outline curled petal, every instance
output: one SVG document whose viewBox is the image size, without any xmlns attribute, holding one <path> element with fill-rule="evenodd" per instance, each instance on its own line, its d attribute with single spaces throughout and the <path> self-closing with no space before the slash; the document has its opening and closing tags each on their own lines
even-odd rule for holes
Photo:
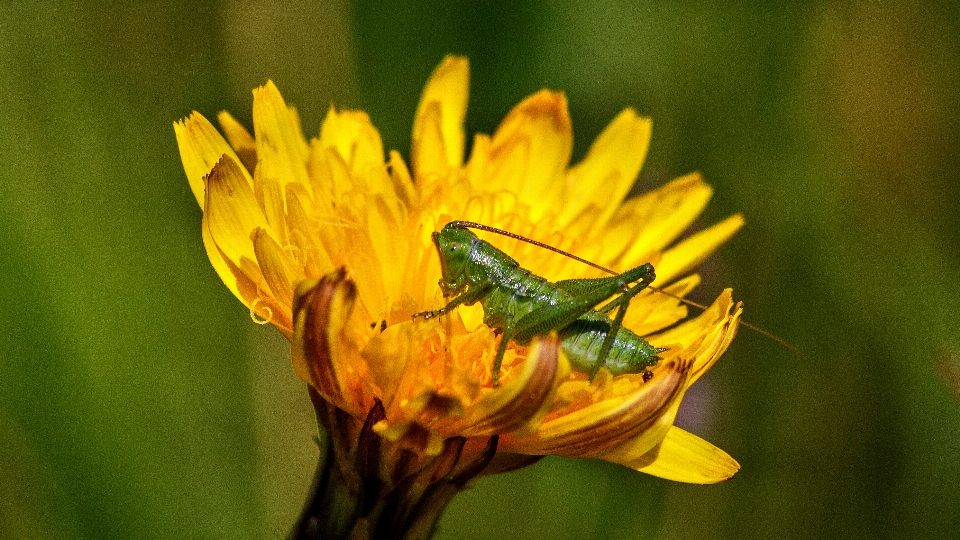
<svg viewBox="0 0 960 540">
<path fill-rule="evenodd" d="M 344 331 L 356 297 L 356 287 L 346 276 L 345 270 L 340 269 L 319 280 L 306 280 L 297 287 L 293 302 L 294 330 L 291 351 L 294 370 L 300 378 L 315 388 L 326 400 L 356 416 L 367 413 L 374 398 L 363 384 L 365 375 L 353 359 L 357 358 L 352 341 L 345 337 Z"/>
<path fill-rule="evenodd" d="M 535 340 L 528 353 L 522 372 L 482 398 L 471 408 L 463 423 L 462 433 L 467 436 L 482 436 L 500 433 L 512 433 L 516 436 L 522 436 L 530 433 L 537 427 L 550 408 L 554 394 L 561 381 L 565 380 L 570 372 L 569 362 L 561 352 L 559 337 L 554 333 L 541 339 Z"/>
<path fill-rule="evenodd" d="M 683 350 L 679 354 L 684 357 L 695 358 L 691 371 L 688 386 L 694 382 L 715 364 L 730 345 L 737 332 L 742 312 L 742 305 L 733 302 L 731 289 L 725 289 L 709 308 L 698 316 L 656 336 L 650 336 L 650 341 L 665 346 L 673 344 L 682 344 Z"/>
<path fill-rule="evenodd" d="M 575 457 L 595 457 L 615 446 L 638 437 L 655 424 L 683 390 L 689 364 L 675 361 L 661 367 L 653 380 L 627 396 L 613 396 L 578 410 L 547 420 L 532 434 L 528 437 L 503 439 L 502 443 L 513 452 L 538 455 L 551 454 Z M 651 441 L 651 447 L 658 441 Z"/>
</svg>

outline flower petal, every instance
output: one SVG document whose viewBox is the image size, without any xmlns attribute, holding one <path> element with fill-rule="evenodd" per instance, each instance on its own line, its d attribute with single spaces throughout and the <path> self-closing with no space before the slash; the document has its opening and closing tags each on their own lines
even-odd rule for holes
<svg viewBox="0 0 960 540">
<path fill-rule="evenodd" d="M 699 437 L 674 426 L 669 430 L 661 443 L 656 447 L 634 461 L 622 464 L 648 474 L 670 480 L 689 483 L 704 484 L 711 484 L 729 479 L 740 469 L 740 465 L 727 453 Z"/>
<path fill-rule="evenodd" d="M 546 421 L 530 436 L 519 438 L 502 438 L 501 443 L 504 450 L 518 453 L 543 455 L 550 454 L 574 457 L 598 457 L 613 447 L 641 436 L 660 419 L 684 388 L 689 364 L 685 362 L 671 361 L 658 368 L 656 375 L 652 381 L 645 384 L 641 382 L 635 391 L 627 395 L 614 396 L 572 412 L 556 416 Z M 651 440 L 649 446 L 655 445 L 658 441 Z"/>
<path fill-rule="evenodd" d="M 469 64 L 466 58 L 448 55 L 433 73 L 427 83 L 417 109 L 413 126 L 411 162 L 415 177 L 420 180 L 435 176 L 445 177 L 450 169 L 460 167 L 463 161 L 465 138 L 463 123 L 466 114 L 469 80 Z"/>
<path fill-rule="evenodd" d="M 736 214 L 719 223 L 688 238 L 666 251 L 656 266 L 657 284 L 668 283 L 677 277 L 693 268 L 705 259 L 737 232 L 745 224 L 742 215 Z"/>
<path fill-rule="evenodd" d="M 341 268 L 319 280 L 306 280 L 297 287 L 293 302 L 294 330 L 291 351 L 292 363 L 297 376 L 315 388 L 326 400 L 358 417 L 363 417 L 373 404 L 373 395 L 364 383 L 367 378 L 360 368 L 362 364 L 355 361 L 359 357 L 352 341 L 343 335 L 356 297 L 356 287 Z"/>
<path fill-rule="evenodd" d="M 540 339 L 535 340 L 529 350 L 522 372 L 486 395 L 473 405 L 463 422 L 461 433 L 465 436 L 487 436 L 499 433 L 512 433 L 516 436 L 523 436 L 533 431 L 547 413 L 557 387 L 570 373 L 569 363 L 560 350 L 560 341 L 555 333 Z"/>
<path fill-rule="evenodd" d="M 205 178 L 206 192 L 204 219 L 208 223 L 212 238 L 218 247 L 232 263 L 242 268 L 241 259 L 257 260 L 249 237 L 258 227 L 270 230 L 251 187 L 246 181 L 243 170 L 234 159 L 224 156 Z"/>
<path fill-rule="evenodd" d="M 285 103 L 279 91 L 271 80 L 254 90 L 253 119 L 257 147 L 258 167 L 263 177 L 278 180 L 283 185 L 293 182 L 309 187 L 309 182 L 306 165 L 308 155 L 307 146 L 300 129 L 298 118 Z"/>
<path fill-rule="evenodd" d="M 272 292 L 275 299 L 289 311 L 292 304 L 294 288 L 303 278 L 302 272 L 298 269 L 288 253 L 262 228 L 258 228 L 252 233 L 251 238 L 254 248 L 256 259 L 266 281 Z"/>
<path fill-rule="evenodd" d="M 572 149 L 572 128 L 567 107 L 567 100 L 563 93 L 542 90 L 526 99 L 515 107 L 502 122 L 493 136 L 489 149 L 488 161 L 482 172 L 470 180 L 477 191 L 494 191 L 505 190 L 515 192 L 521 201 L 531 206 L 533 221 L 548 211 L 555 212 L 559 206 L 560 180 L 569 161 Z M 472 169 L 475 174 L 482 171 L 477 167 Z"/>
<path fill-rule="evenodd" d="M 709 370 L 719 359 L 729 346 L 736 334 L 742 313 L 742 304 L 734 304 L 731 289 L 725 289 L 708 309 L 695 318 L 687 321 L 658 335 L 650 336 L 650 341 L 662 346 L 681 344 L 683 348 L 681 355 L 695 359 L 690 375 L 688 386 Z"/>
<path fill-rule="evenodd" d="M 242 124 L 226 111 L 221 111 L 217 117 L 226 138 L 235 150 L 245 168 L 251 173 L 255 170 L 257 162 L 256 143 L 253 137 Z"/>
<path fill-rule="evenodd" d="M 583 161 L 568 171 L 566 177 L 566 185 L 559 222 L 565 224 L 590 205 L 596 209 L 591 222 L 591 227 L 603 227 L 617 210 L 619 204 L 628 193 L 636 178 L 646 157 L 650 141 L 652 122 L 649 118 L 639 118 L 634 110 L 626 109 L 613 120 L 594 142 Z"/>
<path fill-rule="evenodd" d="M 369 116 L 364 111 L 337 111 L 332 105 L 321 127 L 320 143 L 323 148 L 334 148 L 340 155 L 348 166 L 352 175 L 365 175 L 369 169 L 374 167 L 383 168 L 385 157 L 381 138 L 379 133 L 370 121 Z"/>
<path fill-rule="evenodd" d="M 173 124 L 185 172 L 191 188 L 201 208 L 204 208 L 205 199 L 204 190 L 204 178 L 225 154 L 236 162 L 241 163 L 239 157 L 211 123 L 199 113 L 194 110 L 189 117 Z M 245 169 L 243 175 L 247 182 L 252 185 L 252 179 Z"/>
<path fill-rule="evenodd" d="M 663 249 L 676 239 L 700 214 L 711 197 L 713 190 L 703 182 L 699 174 L 694 173 L 674 180 L 656 190 L 628 200 L 619 208 L 612 219 L 609 229 L 610 242 L 616 246 L 623 246 L 623 254 L 620 258 L 623 265 L 633 265 L 648 262 L 653 254 Z M 661 271 L 658 265 L 658 276 Z"/>
</svg>

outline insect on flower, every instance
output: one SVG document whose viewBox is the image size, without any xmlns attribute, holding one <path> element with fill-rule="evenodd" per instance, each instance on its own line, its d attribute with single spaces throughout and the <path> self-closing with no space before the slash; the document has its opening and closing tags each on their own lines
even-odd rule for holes
<svg viewBox="0 0 960 540">
<path fill-rule="evenodd" d="M 462 304 L 471 305 L 480 301 L 485 314 L 484 323 L 502 334 L 493 365 L 492 377 L 495 387 L 499 381 L 499 373 L 508 340 L 524 346 L 534 338 L 555 330 L 559 333 L 562 348 L 574 369 L 589 374 L 591 380 L 602 366 L 612 374 L 643 373 L 646 381 L 653 375 L 646 369 L 659 361 L 658 354 L 669 349 L 655 347 L 622 325 L 631 298 L 655 280 L 654 266 L 647 263 L 615 276 L 589 279 L 573 279 L 551 282 L 521 267 L 517 261 L 471 232 L 471 228 L 501 234 L 564 254 L 587 264 L 591 263 L 552 247 L 503 230 L 467 221 L 453 221 L 433 236 L 441 264 L 442 277 L 439 283 L 445 297 L 454 297 L 443 308 L 413 315 L 427 319 L 445 314 Z M 607 314 L 615 309 L 617 314 L 611 319 Z M 595 308 L 614 297 L 600 309 Z"/>
<path fill-rule="evenodd" d="M 666 352 L 669 348 L 655 347 L 622 324 L 631 299 L 655 280 L 655 270 L 649 262 L 620 274 L 552 246 L 500 229 L 468 221 L 452 221 L 432 235 L 440 260 L 442 275 L 439 284 L 445 297 L 453 297 L 443 308 L 413 314 L 428 319 L 446 314 L 460 305 L 472 305 L 480 301 L 484 311 L 484 323 L 502 335 L 491 370 L 493 385 L 498 386 L 501 366 L 508 341 L 527 346 L 534 338 L 555 330 L 559 333 L 562 348 L 574 369 L 588 374 L 591 381 L 602 366 L 613 375 L 642 373 L 645 382 L 654 376 L 648 369 L 659 361 L 658 353 Z M 478 238 L 470 229 L 476 229 L 503 235 L 553 251 L 613 275 L 609 277 L 586 279 L 571 279 L 552 282 L 525 269 L 515 260 L 489 243 Z M 779 338 L 751 325 L 746 325 L 797 351 Z M 617 314 L 611 320 L 608 314 L 615 309 Z M 703 306 L 678 298 L 697 307 Z M 595 309 L 611 298 L 602 308 Z"/>
</svg>

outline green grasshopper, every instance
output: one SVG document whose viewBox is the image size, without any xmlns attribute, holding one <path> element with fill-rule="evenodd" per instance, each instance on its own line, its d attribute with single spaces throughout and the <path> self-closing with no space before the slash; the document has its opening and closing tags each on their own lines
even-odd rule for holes
<svg viewBox="0 0 960 540">
<path fill-rule="evenodd" d="M 592 266 L 596 265 L 552 247 L 499 229 L 467 221 L 452 221 L 432 236 L 438 251 L 442 274 L 439 284 L 445 297 L 453 297 L 447 305 L 437 310 L 418 313 L 412 316 L 428 319 L 446 314 L 460 305 L 482 304 L 485 324 L 502 335 L 494 361 L 492 375 L 493 385 L 498 387 L 500 370 L 508 341 L 526 346 L 533 338 L 556 330 L 561 340 L 561 346 L 574 369 L 589 374 L 591 381 L 602 366 L 613 374 L 642 373 L 645 381 L 654 375 L 647 369 L 659 361 L 658 354 L 668 349 L 655 347 L 622 325 L 630 300 L 655 280 L 654 267 L 648 263 L 611 277 L 566 280 L 551 282 L 526 270 L 504 252 L 477 237 L 470 229 L 483 230 L 522 240 L 566 255 Z M 615 296 L 615 298 L 597 311 L 597 306 Z M 614 308 L 616 312 L 612 320 L 608 315 Z"/>
</svg>

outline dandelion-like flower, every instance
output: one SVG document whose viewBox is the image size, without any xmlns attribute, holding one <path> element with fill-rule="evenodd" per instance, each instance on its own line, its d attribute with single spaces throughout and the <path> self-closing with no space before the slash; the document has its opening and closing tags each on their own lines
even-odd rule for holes
<svg viewBox="0 0 960 540">
<path fill-rule="evenodd" d="M 604 459 L 653 475 L 684 482 L 711 483 L 730 478 L 740 467 L 726 452 L 672 424 L 686 389 L 715 363 L 735 336 L 741 311 L 727 290 L 704 312 L 686 321 L 687 308 L 677 300 L 698 284 L 698 276 L 687 273 L 743 225 L 738 215 L 680 241 L 675 241 L 703 209 L 712 192 L 697 174 L 679 178 L 652 192 L 624 200 L 648 152 L 651 122 L 627 108 L 602 132 L 582 161 L 571 167 L 572 129 L 564 94 L 543 90 L 525 99 L 510 112 L 492 136 L 476 135 L 466 161 L 463 125 L 468 94 L 468 64 L 464 58 L 448 57 L 430 77 L 415 115 L 410 165 L 394 150 L 386 156 L 378 133 L 364 112 L 330 109 L 317 137 L 305 140 L 296 111 L 285 103 L 272 81 L 254 91 L 252 135 L 225 111 L 218 116 L 223 136 L 198 112 L 174 125 L 186 174 L 203 212 L 202 235 L 207 254 L 220 277 L 258 322 L 270 322 L 290 340 L 294 371 L 306 384 L 331 445 L 313 501 L 300 525 L 300 535 L 365 538 L 390 531 L 397 537 L 426 538 L 447 501 L 472 478 L 525 466 L 546 455 Z M 634 298 L 622 324 L 663 351 L 649 382 L 642 373 L 614 375 L 602 368 L 593 379 L 570 368 L 555 332 L 524 346 L 508 343 L 497 386 L 490 369 L 501 337 L 484 323 L 480 305 L 461 306 L 447 316 L 425 320 L 412 315 L 445 305 L 438 283 L 442 270 L 430 235 L 454 219 L 478 222 L 542 241 L 621 272 L 650 261 L 666 294 L 647 289 Z M 552 280 L 597 276 L 594 269 L 531 245 L 500 237 L 488 239 L 532 272 Z"/>
</svg>

